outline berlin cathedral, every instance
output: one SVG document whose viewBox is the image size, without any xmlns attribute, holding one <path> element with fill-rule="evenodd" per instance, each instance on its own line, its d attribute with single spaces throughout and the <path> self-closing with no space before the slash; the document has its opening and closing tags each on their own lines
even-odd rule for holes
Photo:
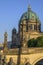
<svg viewBox="0 0 43 65">
<path fill-rule="evenodd" d="M 7 32 L 5 32 L 5 34 L 4 34 L 4 44 L 3 45 L 4 47 L 3 47 L 3 55 L 6 55 L 7 58 L 7 64 L 9 60 L 10 59 L 11 62 L 13 60 L 15 61 L 15 64 L 12 64 L 12 65 L 30 65 L 30 64 L 27 64 L 25 63 L 25 64 L 23 64 L 25 62 L 22 60 L 22 57 L 21 57 L 21 61 L 20 61 L 20 52 L 21 52 L 21 55 L 24 54 L 25 55 L 28 54 L 28 46 L 27 43 L 29 39 L 35 38 L 36 39 L 37 37 L 43 36 L 43 33 L 41 32 L 41 22 L 38 16 L 34 11 L 32 11 L 30 4 L 27 9 L 27 12 L 23 13 L 23 15 L 21 17 L 19 21 L 19 27 L 18 27 L 19 29 L 18 29 L 18 33 L 17 30 L 15 28 L 12 30 L 12 41 L 11 40 L 10 49 L 8 47 L 9 44 L 7 45 L 8 41 L 7 41 Z M 8 64 L 8 65 L 11 65 L 11 64 Z M 13 57 L 11 58 L 11 57 Z M 13 58 L 13 59 L 12 59 Z M 26 59 L 26 58 L 25 58 Z M 6 65 L 6 64 L 5 64 Z"/>
<path fill-rule="evenodd" d="M 13 29 L 14 34 L 12 33 L 12 41 L 13 41 L 12 43 L 14 43 L 14 41 L 13 40 L 15 40 L 17 42 L 17 40 L 19 40 L 20 41 L 20 43 L 23 48 L 24 46 L 27 47 L 27 43 L 29 39 L 36 38 L 43 35 L 43 33 L 41 33 L 41 23 L 40 20 L 37 14 L 31 10 L 31 6 L 29 5 L 27 10 L 27 12 L 23 13 L 23 15 L 21 17 L 19 22 L 19 30 L 18 30 L 18 34 L 16 34 L 16 29 Z M 13 37 L 16 37 L 16 40 L 15 40 L 15 38 L 13 38 Z M 15 32 L 14 31 L 15 31 Z M 18 39 L 19 38 L 19 39 Z M 16 45 L 16 44 L 15 45 Z M 14 45 L 13 46 L 14 46 Z"/>
</svg>

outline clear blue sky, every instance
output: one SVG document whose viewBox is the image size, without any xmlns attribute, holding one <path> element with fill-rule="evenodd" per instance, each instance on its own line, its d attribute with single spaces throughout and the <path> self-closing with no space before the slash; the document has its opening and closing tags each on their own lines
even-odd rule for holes
<svg viewBox="0 0 43 65">
<path fill-rule="evenodd" d="M 11 36 L 12 30 L 14 27 L 18 30 L 18 26 L 19 20 L 22 14 L 27 11 L 28 5 L 30 4 L 33 11 L 36 12 L 39 17 L 41 21 L 42 26 L 41 27 L 42 32 L 43 30 L 43 0 L 0 0 L 0 43 L 3 42 L 4 36 L 4 32 L 7 31 L 8 33 L 8 40 L 11 40 Z"/>
</svg>

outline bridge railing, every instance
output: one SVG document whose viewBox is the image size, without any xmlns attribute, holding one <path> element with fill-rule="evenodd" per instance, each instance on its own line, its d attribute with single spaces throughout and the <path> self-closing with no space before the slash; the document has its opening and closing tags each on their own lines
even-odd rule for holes
<svg viewBox="0 0 43 65">
<path fill-rule="evenodd" d="M 39 48 L 34 48 L 30 47 L 32 48 L 22 48 L 21 53 L 21 54 L 24 53 L 22 54 L 29 53 L 27 54 L 34 53 L 43 53 L 43 47 Z M 14 54 L 19 54 L 19 48 L 15 49 L 10 49 L 6 51 L 8 52 L 1 52 L 3 51 L 3 49 L 0 53 L 4 54 L 2 53 L 6 54 L 11 54 L 9 55 Z"/>
<path fill-rule="evenodd" d="M 43 51 L 43 47 L 41 48 L 29 48 L 28 51 L 30 53 L 42 53 Z"/>
</svg>

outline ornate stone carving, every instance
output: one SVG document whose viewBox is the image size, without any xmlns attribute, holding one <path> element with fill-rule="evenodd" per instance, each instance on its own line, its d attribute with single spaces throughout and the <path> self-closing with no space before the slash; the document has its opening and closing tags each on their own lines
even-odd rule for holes
<svg viewBox="0 0 43 65">
<path fill-rule="evenodd" d="M 30 59 L 25 58 L 25 65 L 30 65 L 29 60 Z"/>
<path fill-rule="evenodd" d="M 8 65 L 16 65 L 13 61 L 13 60 L 12 56 L 9 60 Z"/>
</svg>

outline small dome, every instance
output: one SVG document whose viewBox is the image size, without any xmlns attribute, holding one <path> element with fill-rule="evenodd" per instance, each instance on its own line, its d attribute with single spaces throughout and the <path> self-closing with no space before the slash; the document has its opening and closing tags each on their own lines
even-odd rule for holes
<svg viewBox="0 0 43 65">
<path fill-rule="evenodd" d="M 29 4 L 28 9 L 28 11 L 23 14 L 20 19 L 20 22 L 25 19 L 31 20 L 32 19 L 40 21 L 39 18 L 36 13 L 31 10 L 31 6 Z"/>
<path fill-rule="evenodd" d="M 15 28 L 13 28 L 12 33 L 16 33 L 17 32 Z"/>
</svg>

